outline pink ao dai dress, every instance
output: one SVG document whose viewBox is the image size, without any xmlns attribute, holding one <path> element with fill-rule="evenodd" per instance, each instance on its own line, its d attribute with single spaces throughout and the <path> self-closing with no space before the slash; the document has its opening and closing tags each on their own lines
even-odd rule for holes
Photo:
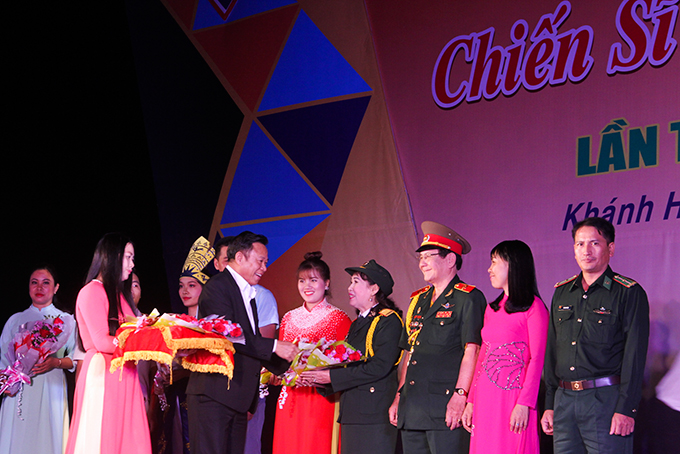
<svg viewBox="0 0 680 454">
<path fill-rule="evenodd" d="M 536 406 L 544 360 L 549 315 L 545 305 L 539 298 L 535 298 L 531 306 L 527 311 L 508 314 L 504 308 L 507 296 L 501 300 L 499 310 L 495 312 L 489 307 L 485 312 L 481 346 L 469 399 L 473 404 L 473 427 L 470 449 L 470 454 L 504 453 L 509 454 L 539 454 L 538 413 Z M 529 419 L 527 429 L 518 434 L 511 431 L 509 427 L 511 414 L 516 404 L 529 406 Z"/>
<path fill-rule="evenodd" d="M 128 361 L 123 368 L 112 373 L 109 369 L 114 351 L 114 337 L 109 334 L 108 317 L 108 300 L 102 283 L 94 279 L 82 288 L 79 293 L 76 304 L 76 318 L 85 353 L 84 363 L 77 382 L 74 400 L 74 413 L 66 450 L 66 454 L 130 454 L 151 454 L 151 445 L 148 424 L 143 397 L 136 366 Z M 126 302 L 122 300 L 123 316 L 134 315 Z"/>
</svg>

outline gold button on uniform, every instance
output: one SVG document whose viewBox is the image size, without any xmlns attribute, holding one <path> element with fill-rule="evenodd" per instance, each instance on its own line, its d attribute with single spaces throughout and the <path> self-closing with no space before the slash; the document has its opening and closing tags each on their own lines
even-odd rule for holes
<svg viewBox="0 0 680 454">
<path fill-rule="evenodd" d="M 368 390 L 372 393 L 376 392 L 375 391 L 375 388 L 373 387 L 372 387 Z"/>
<path fill-rule="evenodd" d="M 415 383 L 414 379 L 413 381 L 412 379 L 409 383 L 410 385 L 414 385 Z"/>
</svg>

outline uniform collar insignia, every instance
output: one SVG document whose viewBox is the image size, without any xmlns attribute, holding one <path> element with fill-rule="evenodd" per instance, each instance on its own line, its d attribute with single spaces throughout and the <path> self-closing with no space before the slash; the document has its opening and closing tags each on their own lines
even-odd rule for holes
<svg viewBox="0 0 680 454">
<path fill-rule="evenodd" d="M 449 297 L 453 292 L 452 288 L 445 296 L 445 297 Z"/>
<path fill-rule="evenodd" d="M 608 290 L 611 290 L 612 280 L 609 276 L 605 276 L 602 286 Z"/>
</svg>

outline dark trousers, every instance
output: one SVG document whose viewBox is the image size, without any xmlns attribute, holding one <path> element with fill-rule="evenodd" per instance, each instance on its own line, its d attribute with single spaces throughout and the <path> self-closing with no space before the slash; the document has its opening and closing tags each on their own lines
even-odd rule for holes
<svg viewBox="0 0 680 454">
<path fill-rule="evenodd" d="M 680 411 L 675 410 L 656 398 L 653 398 L 651 402 L 651 412 L 649 434 L 649 454 L 664 454 L 676 451 L 680 448 Z"/>
<path fill-rule="evenodd" d="M 398 432 L 397 428 L 389 423 L 381 424 L 341 424 L 341 454 L 394 454 L 395 452 Z"/>
<path fill-rule="evenodd" d="M 400 430 L 403 450 L 404 454 L 467 454 L 469 451 L 470 439 L 470 434 L 462 427 L 457 429 L 451 430 Z"/>
<path fill-rule="evenodd" d="M 555 396 L 553 425 L 554 429 L 553 441 L 555 454 L 633 454 L 633 434 L 624 437 L 617 435 L 610 435 L 611 422 L 619 396 L 619 385 L 614 385 L 579 391 L 574 391 L 558 388 Z"/>
<path fill-rule="evenodd" d="M 247 415 L 236 411 L 204 395 L 187 395 L 190 441 L 192 454 L 243 454 L 244 450 L 247 427 Z"/>
</svg>

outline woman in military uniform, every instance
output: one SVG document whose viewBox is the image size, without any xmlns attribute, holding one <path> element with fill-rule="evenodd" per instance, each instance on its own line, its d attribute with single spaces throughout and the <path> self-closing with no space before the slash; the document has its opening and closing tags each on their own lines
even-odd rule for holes
<svg viewBox="0 0 680 454">
<path fill-rule="evenodd" d="M 342 454 L 357 453 L 394 454 L 398 431 L 389 421 L 388 410 L 397 389 L 397 367 L 400 357 L 399 339 L 404 326 L 393 300 L 389 299 L 394 282 L 388 271 L 372 259 L 362 266 L 345 268 L 352 278 L 348 290 L 351 305 L 357 309 L 358 317 L 352 324 L 346 339 L 348 343 L 363 353 L 366 360 L 335 369 L 303 372 L 302 377 L 309 385 L 322 386 L 318 391 L 324 395 L 344 391 L 340 399 L 341 449 Z"/>
</svg>

